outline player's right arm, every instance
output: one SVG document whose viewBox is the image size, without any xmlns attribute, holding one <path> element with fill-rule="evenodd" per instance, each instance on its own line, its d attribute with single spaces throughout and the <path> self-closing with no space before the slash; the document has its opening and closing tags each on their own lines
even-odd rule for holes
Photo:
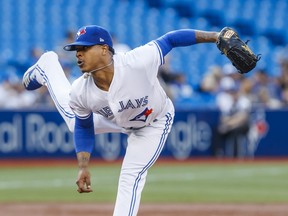
<svg viewBox="0 0 288 216">
<path fill-rule="evenodd" d="M 90 159 L 90 153 L 88 152 L 78 152 L 77 154 L 77 158 L 78 162 L 79 170 L 76 183 L 78 187 L 77 191 L 80 193 L 85 193 L 92 192 L 91 185 L 91 176 L 88 167 Z"/>
<path fill-rule="evenodd" d="M 76 183 L 78 187 L 77 191 L 80 193 L 92 192 L 91 186 L 90 173 L 88 169 L 90 158 L 91 153 L 95 142 L 94 129 L 93 117 L 93 113 L 84 106 L 83 102 L 79 96 L 79 88 L 74 87 L 71 91 L 69 104 L 71 108 L 75 114 L 74 140 L 75 151 L 76 151 L 79 169 L 78 175 Z"/>
<path fill-rule="evenodd" d="M 91 113 L 89 117 L 85 119 L 80 118 L 76 116 L 75 123 L 74 136 L 74 140 L 75 150 L 76 150 L 79 169 L 78 175 L 76 183 L 78 187 L 77 192 L 82 193 L 92 192 L 91 186 L 90 173 L 88 167 L 90 159 L 91 152 L 92 152 L 95 141 L 94 131 L 93 114 Z"/>
</svg>

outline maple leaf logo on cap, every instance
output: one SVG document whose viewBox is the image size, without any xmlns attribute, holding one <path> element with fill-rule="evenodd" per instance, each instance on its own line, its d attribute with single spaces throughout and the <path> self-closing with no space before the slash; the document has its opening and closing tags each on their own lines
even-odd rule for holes
<svg viewBox="0 0 288 216">
<path fill-rule="evenodd" d="M 77 38 L 78 38 L 82 35 L 86 33 L 86 28 L 84 28 L 80 30 L 77 32 Z"/>
</svg>

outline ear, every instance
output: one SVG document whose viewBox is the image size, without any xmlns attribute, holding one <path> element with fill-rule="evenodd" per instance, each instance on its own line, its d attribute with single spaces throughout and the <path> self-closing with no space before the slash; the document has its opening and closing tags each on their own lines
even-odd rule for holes
<svg viewBox="0 0 288 216">
<path fill-rule="evenodd" d="M 102 48 L 102 55 L 107 55 L 109 52 L 109 47 L 107 45 L 103 45 Z"/>
</svg>

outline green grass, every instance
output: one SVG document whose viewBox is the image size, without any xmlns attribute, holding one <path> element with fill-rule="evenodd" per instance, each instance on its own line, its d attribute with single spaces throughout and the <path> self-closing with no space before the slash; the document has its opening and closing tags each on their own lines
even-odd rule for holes
<svg viewBox="0 0 288 216">
<path fill-rule="evenodd" d="M 207 164 L 196 165 L 161 167 L 153 169 L 150 173 L 143 196 L 143 200 L 151 201 L 195 202 L 222 202 L 224 203 L 231 202 L 235 203 L 254 202 L 260 203 L 265 202 L 288 202 L 288 165 L 274 164 L 217 164 L 215 165 Z"/>
<path fill-rule="evenodd" d="M 175 202 L 190 203 L 194 202 L 243 203 L 288 203 L 288 163 L 229 163 L 225 164 L 215 163 L 190 163 L 185 164 L 157 164 L 150 169 L 142 197 L 142 202 Z M 78 194 L 76 191 L 76 186 L 75 182 L 77 174 L 77 168 L 68 166 L 58 167 L 46 167 L 42 168 L 36 167 L 7 168 L 0 167 L 0 202 L 34 202 L 61 201 L 68 202 L 72 201 L 83 202 L 91 201 L 106 202 L 114 202 L 116 195 L 118 178 L 120 170 L 120 165 L 114 165 L 105 164 L 105 166 L 95 166 L 91 167 L 93 193 L 87 194 Z"/>
</svg>

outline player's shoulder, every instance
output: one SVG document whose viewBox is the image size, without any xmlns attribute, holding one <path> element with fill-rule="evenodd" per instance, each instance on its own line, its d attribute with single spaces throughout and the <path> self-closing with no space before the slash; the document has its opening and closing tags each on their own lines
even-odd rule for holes
<svg viewBox="0 0 288 216">
<path fill-rule="evenodd" d="M 85 78 L 85 76 L 83 75 L 81 76 L 75 80 L 73 82 L 71 86 L 70 96 L 75 96 L 81 94 L 84 90 L 87 82 L 90 77 Z"/>
<path fill-rule="evenodd" d="M 132 54 L 136 52 L 142 52 L 146 50 L 149 52 L 153 51 L 153 49 L 157 49 L 158 44 L 157 43 L 155 40 L 151 41 L 143 45 L 141 45 L 125 53 Z"/>
<path fill-rule="evenodd" d="M 150 50 L 157 48 L 158 45 L 156 40 L 153 40 L 143 45 L 139 46 L 132 50 L 139 50 L 148 49 L 152 49 Z"/>
<path fill-rule="evenodd" d="M 157 41 L 151 41 L 143 45 L 137 47 L 127 52 L 123 53 L 118 53 L 114 56 L 119 60 L 122 61 L 127 62 L 131 61 L 136 58 L 137 60 L 140 56 L 140 58 L 144 58 L 146 56 L 153 56 L 152 53 L 157 52 L 158 52 L 158 46 L 156 42 Z"/>
<path fill-rule="evenodd" d="M 84 80 L 85 82 L 84 75 L 83 75 L 79 77 L 73 81 L 71 87 L 72 85 L 72 89 L 75 89 L 73 88 L 78 87 L 83 84 Z"/>
</svg>

